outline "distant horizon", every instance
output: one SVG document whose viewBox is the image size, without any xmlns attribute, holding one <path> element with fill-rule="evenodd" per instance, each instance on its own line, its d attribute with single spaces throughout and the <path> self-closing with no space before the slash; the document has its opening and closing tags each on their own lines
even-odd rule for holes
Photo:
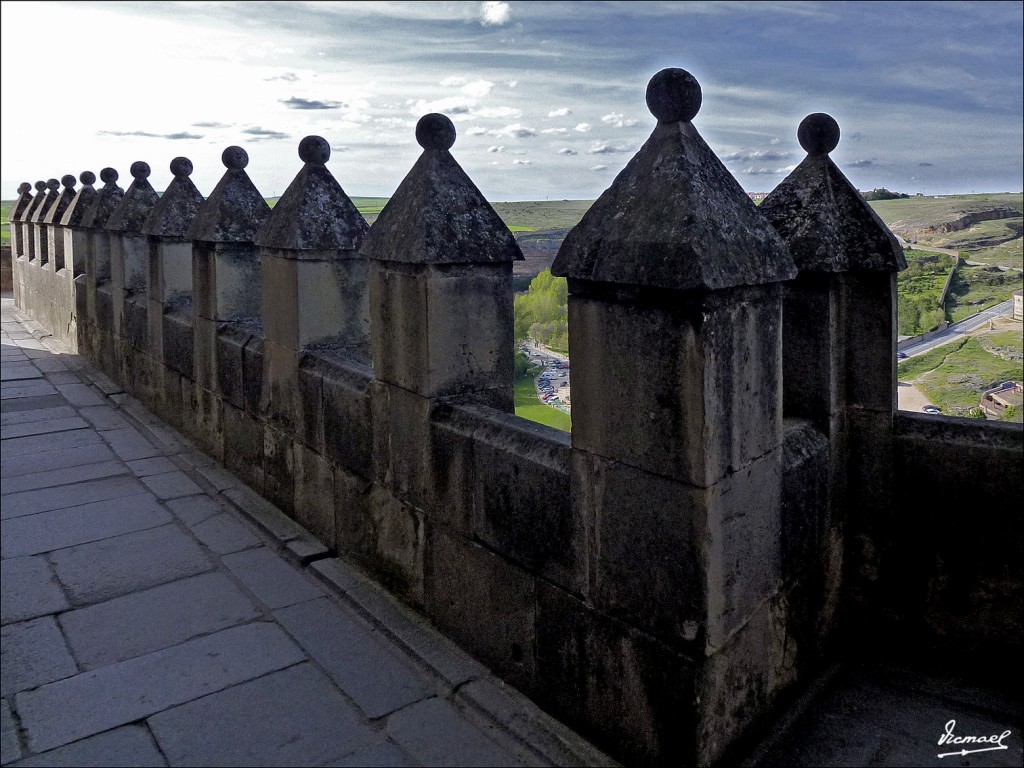
<svg viewBox="0 0 1024 768">
<path fill-rule="evenodd" d="M 334 150 L 328 166 L 344 189 L 369 197 L 390 197 L 419 156 L 413 127 L 425 112 L 443 112 L 454 121 L 458 133 L 452 154 L 489 200 L 596 199 L 649 136 L 656 122 L 644 103 L 649 78 L 665 67 L 687 68 L 701 84 L 704 103 L 692 123 L 745 190 L 771 191 L 805 155 L 795 138 L 798 124 L 810 112 L 827 112 L 837 119 L 843 135 L 831 156 L 855 186 L 939 195 L 1024 187 L 1024 4 L 1017 2 L 335 2 L 16 2 L 0 1 L 0 57 L 5 75 L 5 108 L 0 115 L 0 196 L 13 197 L 19 183 L 114 167 L 125 186 L 133 161 L 149 162 L 153 187 L 167 187 L 170 159 L 183 154 L 193 160 L 193 182 L 207 195 L 222 175 L 221 151 L 238 144 L 250 155 L 247 172 L 263 195 L 279 196 L 301 168 L 296 146 L 305 135 L 322 135 Z"/>
</svg>

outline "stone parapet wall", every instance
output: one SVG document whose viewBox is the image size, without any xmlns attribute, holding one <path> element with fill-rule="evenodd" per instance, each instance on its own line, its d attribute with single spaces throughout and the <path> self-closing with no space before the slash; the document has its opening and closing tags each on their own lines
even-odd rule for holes
<svg viewBox="0 0 1024 768">
<path fill-rule="evenodd" d="M 36 215 L 53 184 L 24 185 L 12 216 L 16 303 L 343 557 L 382 582 L 509 682 L 625 763 L 703 765 L 725 759 L 773 713 L 776 703 L 863 629 L 927 623 L 955 649 L 975 647 L 968 635 L 947 630 L 952 597 L 977 571 L 993 589 L 1020 574 L 979 562 L 984 536 L 972 553 L 975 565 L 944 581 L 943 539 L 913 534 L 937 505 L 978 493 L 995 523 L 1019 486 L 1020 428 L 972 423 L 916 422 L 895 411 L 895 274 L 904 264 L 895 240 L 828 157 L 834 144 L 827 116 L 811 115 L 799 131 L 809 158 L 757 209 L 690 122 L 700 106 L 700 87 L 684 70 L 664 70 L 649 84 L 648 101 L 658 122 L 650 140 L 568 237 L 553 270 L 568 277 L 575 410 L 571 435 L 513 415 L 512 263 L 522 257 L 515 240 L 452 155 L 455 127 L 442 115 L 426 115 L 416 129 L 423 154 L 370 228 L 326 168 L 331 149 L 321 137 L 306 137 L 298 148 L 303 167 L 272 212 L 245 173 L 248 157 L 239 146 L 224 150 L 225 175 L 207 199 L 191 185 L 187 158 L 172 161 L 173 182 L 157 200 L 144 162 L 132 165 L 133 185 L 121 191 L 115 170 L 83 175 L 59 222 Z M 994 649 L 1014 648 L 1013 628 L 976 595 L 969 601 Z M 930 592 L 899 562 L 907 550 L 941 579 Z M 1000 563 L 1021 551 L 1019 535 L 999 542 Z M 943 492 L 909 494 L 918 483 Z"/>
</svg>

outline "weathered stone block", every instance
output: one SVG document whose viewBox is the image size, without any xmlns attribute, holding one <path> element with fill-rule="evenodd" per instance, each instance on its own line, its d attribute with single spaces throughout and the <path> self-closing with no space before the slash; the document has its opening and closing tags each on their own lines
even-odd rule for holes
<svg viewBox="0 0 1024 768">
<path fill-rule="evenodd" d="M 489 389 L 508 389 L 510 396 L 513 371 L 512 304 L 509 300 L 511 289 L 511 264 L 481 265 L 414 265 L 374 262 L 370 272 L 371 351 L 376 375 L 382 380 L 426 397 L 449 395 Z"/>
<path fill-rule="evenodd" d="M 724 750 L 754 722 L 770 713 L 779 693 L 795 680 L 797 646 L 787 635 L 787 609 L 785 600 L 778 596 L 765 602 L 742 628 L 732 636 L 727 644 L 699 663 L 695 687 L 698 715 L 696 739 L 696 761 L 698 765 L 709 765 L 721 758 Z"/>
<path fill-rule="evenodd" d="M 783 366 L 783 408 L 785 416 L 812 419 L 821 426 L 840 407 L 845 383 L 845 351 L 840 323 L 840 294 L 835 277 L 831 274 L 803 273 L 794 280 L 784 285 L 782 362 Z"/>
<path fill-rule="evenodd" d="M 504 559 L 457 535 L 452 536 L 435 527 L 431 527 L 426 564 L 426 610 L 434 622 L 450 637 L 509 683 L 524 691 L 535 688 L 535 625 L 536 579 Z"/>
<path fill-rule="evenodd" d="M 192 245 L 191 241 L 159 240 L 153 239 L 160 263 L 161 282 L 158 293 L 152 295 L 165 304 L 173 304 L 185 298 L 191 299 L 193 292 L 192 269 Z"/>
<path fill-rule="evenodd" d="M 334 488 L 333 499 L 336 523 L 336 539 L 333 545 L 338 552 L 366 553 L 373 550 L 370 545 L 372 529 L 369 507 L 369 498 L 370 482 L 339 467 L 334 467 Z"/>
<path fill-rule="evenodd" d="M 844 276 L 843 293 L 846 345 L 846 389 L 847 401 L 850 405 L 891 414 L 896 410 L 897 394 L 896 341 L 896 273 L 851 273 Z"/>
<path fill-rule="evenodd" d="M 133 297 L 125 299 L 124 308 L 122 336 L 125 343 L 140 351 L 149 353 L 148 336 L 148 303 L 141 294 L 137 299 Z"/>
<path fill-rule="evenodd" d="M 324 358 L 325 362 L 322 384 L 323 424 L 325 455 L 332 462 L 366 478 L 371 478 L 373 463 L 372 455 L 375 439 L 371 419 L 371 391 L 372 373 L 368 366 L 354 361 Z"/>
<path fill-rule="evenodd" d="M 292 436 L 266 424 L 263 431 L 264 437 L 264 478 L 263 495 L 287 514 L 294 518 L 295 509 L 294 505 L 295 473 L 294 440 Z"/>
<path fill-rule="evenodd" d="M 165 365 L 187 379 L 194 379 L 194 331 L 191 317 L 172 313 L 162 314 L 163 349 Z"/>
<path fill-rule="evenodd" d="M 298 379 L 298 392 L 301 420 L 297 427 L 297 435 L 302 442 L 321 455 L 327 455 L 324 442 L 323 390 L 324 369 L 317 354 L 303 354 L 299 362 Z"/>
<path fill-rule="evenodd" d="M 254 418 L 262 418 L 261 403 L 263 389 L 264 341 L 262 336 L 253 334 L 245 346 L 243 352 L 243 391 L 246 411 Z"/>
<path fill-rule="evenodd" d="M 295 519 L 320 541 L 333 549 L 337 536 L 334 505 L 335 501 L 334 477 L 331 465 L 322 457 L 296 441 L 293 450 L 295 469 Z"/>
<path fill-rule="evenodd" d="M 423 509 L 428 505 L 427 489 L 432 478 L 429 458 L 431 401 L 406 390 L 375 380 L 371 386 L 372 427 L 373 431 L 373 478 L 375 483 L 386 489 L 401 501 Z M 325 381 L 325 417 L 329 422 L 327 397 L 328 385 Z"/>
<path fill-rule="evenodd" d="M 224 400 L 237 408 L 244 408 L 244 368 L 243 351 L 251 336 L 250 332 L 245 328 L 229 324 L 218 329 L 216 341 L 216 357 L 217 390 Z"/>
<path fill-rule="evenodd" d="M 694 663 L 651 637 L 592 611 L 577 599 L 541 580 L 537 584 L 537 690 L 534 694 L 544 708 L 602 748 L 613 751 L 626 764 L 694 765 L 696 718 L 694 692 Z"/>
<path fill-rule="evenodd" d="M 775 285 L 684 298 L 651 296 L 618 301 L 609 296 L 570 296 L 569 323 L 575 329 L 569 344 L 573 365 L 573 446 L 703 488 L 778 446 L 781 440 L 781 307 L 779 286 Z"/>
<path fill-rule="evenodd" d="M 426 490 L 431 496 L 427 502 L 432 520 L 442 525 L 448 530 L 469 537 L 473 534 L 474 476 L 474 437 L 492 411 L 475 405 L 454 405 L 442 404 L 431 414 L 431 428 L 430 462 L 432 466 L 433 482 Z"/>
<path fill-rule="evenodd" d="M 302 417 L 300 410 L 301 404 L 298 379 L 299 354 L 295 349 L 283 346 L 267 337 L 264 343 L 263 368 L 260 374 L 263 379 L 262 401 L 260 409 L 268 422 L 285 431 L 296 433 Z"/>
<path fill-rule="evenodd" d="M 706 644 L 709 650 L 719 647 L 729 635 L 745 623 L 767 596 L 776 593 L 781 581 L 781 535 L 782 447 L 729 475 L 710 489 L 710 503 L 704 529 L 700 534 L 704 576 L 707 592 L 707 621 Z"/>
<path fill-rule="evenodd" d="M 349 550 L 351 555 L 365 567 L 391 591 L 416 606 L 424 605 L 424 558 L 426 542 L 425 520 L 422 514 L 397 499 L 385 490 L 375 485 L 370 490 L 368 505 L 369 518 L 368 523 L 369 529 L 364 550 Z"/>
<path fill-rule="evenodd" d="M 818 571 L 822 564 L 821 549 L 827 536 L 829 487 L 829 464 L 828 443 L 823 433 L 806 421 L 788 419 L 784 422 L 783 485 L 781 519 L 781 571 L 784 582 L 791 583 L 809 572 Z"/>
<path fill-rule="evenodd" d="M 568 434 L 528 422 L 511 415 L 494 413 L 474 434 L 472 475 L 474 490 L 473 533 L 496 551 L 572 592 L 586 593 L 588 586 L 588 541 L 591 528 L 590 510 L 571 505 L 569 474 L 570 447 Z M 435 453 L 434 461 L 441 469 L 444 464 Z"/>
<path fill-rule="evenodd" d="M 264 451 L 264 423 L 254 420 L 249 413 L 226 404 L 223 411 L 224 449 L 224 465 L 245 483 L 257 491 L 262 491 L 264 484 L 263 459 Z"/>
<path fill-rule="evenodd" d="M 710 492 L 642 471 L 628 465 L 576 451 L 571 457 L 572 471 L 575 475 L 573 505 L 576 516 L 593 515 L 594 539 L 591 597 L 596 608 L 679 646 L 698 642 L 706 623 L 706 577 L 702 569 L 701 546 Z"/>
</svg>

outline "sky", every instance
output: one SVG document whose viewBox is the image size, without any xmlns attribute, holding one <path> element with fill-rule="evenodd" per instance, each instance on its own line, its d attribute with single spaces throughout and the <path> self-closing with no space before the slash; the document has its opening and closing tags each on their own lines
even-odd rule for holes
<svg viewBox="0 0 1024 768">
<path fill-rule="evenodd" d="M 131 162 L 144 159 L 152 168 L 151 184 L 160 191 L 168 185 L 170 159 L 183 154 L 194 162 L 193 182 L 207 195 L 225 171 L 219 155 L 227 145 L 241 145 L 249 155 L 248 173 L 265 197 L 280 195 L 301 167 L 297 145 L 305 135 L 322 135 L 333 147 L 328 167 L 350 196 L 391 196 L 421 152 L 413 136 L 417 119 L 430 111 L 449 115 L 459 133 L 451 152 L 489 200 L 595 199 L 649 137 L 656 123 L 645 104 L 646 83 L 663 67 L 683 67 L 701 83 L 704 104 L 692 123 L 747 192 L 770 192 L 805 155 L 795 138 L 799 121 L 810 112 L 828 112 L 840 123 L 842 138 L 832 157 L 856 187 L 929 194 L 1021 191 L 1024 186 L 1024 4 L 1017 2 L 295 2 L 1 2 L 3 97 L 0 124 L 2 198 L 14 198 L 18 184 L 113 166 L 127 188 Z"/>
</svg>

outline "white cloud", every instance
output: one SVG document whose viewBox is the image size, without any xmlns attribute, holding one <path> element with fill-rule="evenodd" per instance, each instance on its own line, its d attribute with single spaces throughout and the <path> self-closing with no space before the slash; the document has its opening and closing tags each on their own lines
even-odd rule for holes
<svg viewBox="0 0 1024 768">
<path fill-rule="evenodd" d="M 607 169 L 607 165 L 595 165 L 590 168 L 591 171 L 602 171 Z"/>
<path fill-rule="evenodd" d="M 532 128 L 517 123 L 509 125 L 493 134 L 497 136 L 513 136 L 517 138 L 527 138 L 535 136 L 538 133 Z"/>
<path fill-rule="evenodd" d="M 547 135 L 557 135 L 561 136 L 568 135 L 569 131 L 565 128 L 552 128 L 540 130 L 540 133 Z"/>
<path fill-rule="evenodd" d="M 587 152 L 587 154 L 603 154 L 628 153 L 632 151 L 630 147 L 623 145 L 614 145 L 602 142 L 595 142 Z"/>
<path fill-rule="evenodd" d="M 480 23 L 484 26 L 500 26 L 506 24 L 510 19 L 510 7 L 508 3 L 497 1 L 489 1 L 481 3 L 480 14 Z"/>
<path fill-rule="evenodd" d="M 567 155 L 577 155 L 578 153 L 577 151 L 572 149 L 564 147 L 558 150 L 558 154 Z"/>
<path fill-rule="evenodd" d="M 580 123 L 575 126 L 574 130 L 578 132 L 585 133 L 591 131 L 592 127 L 589 123 Z"/>
<path fill-rule="evenodd" d="M 506 86 L 510 88 L 516 88 L 518 84 L 518 80 L 511 80 L 506 83 Z"/>
<path fill-rule="evenodd" d="M 517 119 L 522 117 L 522 111 L 518 109 L 507 107 L 493 107 L 489 108 L 478 109 L 473 112 L 474 116 L 483 119 Z"/>
<path fill-rule="evenodd" d="M 506 147 L 502 146 L 493 145 L 487 148 L 488 153 L 500 153 L 504 151 Z"/>
<path fill-rule="evenodd" d="M 417 117 L 427 113 L 442 113 L 448 115 L 468 114 L 474 105 L 473 101 L 468 101 L 462 96 L 453 96 L 430 101 L 418 100 L 411 106 L 409 112 Z"/>
<path fill-rule="evenodd" d="M 778 137 L 772 137 L 769 142 L 772 145 L 776 145 L 780 143 L 781 139 Z"/>
<path fill-rule="evenodd" d="M 548 117 L 562 117 L 567 116 L 572 114 L 572 110 L 567 107 L 563 107 L 551 111 L 548 113 Z"/>
<path fill-rule="evenodd" d="M 440 84 L 443 87 L 460 87 L 466 84 L 466 79 L 461 77 L 454 76 L 450 76 L 441 81 Z"/>
<path fill-rule="evenodd" d="M 614 112 L 601 117 L 601 121 L 616 127 L 630 127 L 636 125 L 638 121 L 634 119 L 626 119 L 624 114 Z"/>
<path fill-rule="evenodd" d="M 532 161 L 525 159 L 514 159 L 512 162 L 513 165 L 531 165 Z"/>
<path fill-rule="evenodd" d="M 461 87 L 461 91 L 466 94 L 473 97 L 480 98 L 488 95 L 494 87 L 495 83 L 481 79 L 467 83 Z"/>
<path fill-rule="evenodd" d="M 754 150 L 750 151 L 739 151 L 723 155 L 719 158 L 724 162 L 735 161 L 747 162 L 752 161 L 776 161 L 788 159 L 792 156 L 792 152 L 786 151 L 777 151 L 771 150 L 767 151 Z"/>
<path fill-rule="evenodd" d="M 471 136 L 478 136 L 488 134 L 487 128 L 479 127 L 480 126 L 471 128 L 466 133 Z"/>
</svg>

